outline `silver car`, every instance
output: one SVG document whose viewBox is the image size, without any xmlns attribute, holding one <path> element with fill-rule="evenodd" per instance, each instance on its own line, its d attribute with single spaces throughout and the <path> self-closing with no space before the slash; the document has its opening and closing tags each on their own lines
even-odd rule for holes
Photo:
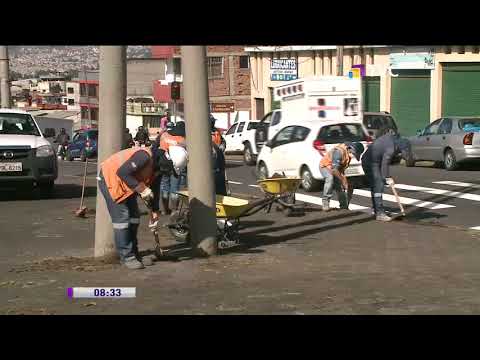
<svg viewBox="0 0 480 360">
<path fill-rule="evenodd" d="M 417 130 L 417 135 L 409 138 L 412 145 L 412 155 L 406 162 L 406 166 L 414 166 L 416 161 L 434 161 L 437 166 L 444 165 L 445 169 L 450 171 L 456 169 L 460 163 L 469 161 L 480 160 L 480 117 L 444 117 L 435 121 L 422 130 Z"/>
</svg>

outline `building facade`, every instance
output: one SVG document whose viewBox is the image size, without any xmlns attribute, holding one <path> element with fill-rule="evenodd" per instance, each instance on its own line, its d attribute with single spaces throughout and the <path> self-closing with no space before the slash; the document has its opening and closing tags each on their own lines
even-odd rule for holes
<svg viewBox="0 0 480 360">
<path fill-rule="evenodd" d="M 251 115 L 250 86 L 250 59 L 243 46 L 207 46 L 209 90 L 211 112 L 217 120 L 217 127 L 225 129 L 236 120 L 243 119 L 249 119 Z M 152 46 L 152 57 L 166 59 L 166 67 L 165 78 L 154 81 L 154 94 L 156 101 L 169 104 L 169 108 L 173 107 L 170 91 L 170 84 L 174 81 L 182 82 L 181 55 L 180 46 Z M 178 113 L 183 114 L 183 95 L 177 105 Z"/>
<path fill-rule="evenodd" d="M 153 92 L 154 80 L 164 80 L 166 72 L 166 62 L 164 59 L 144 58 L 131 58 L 127 60 L 127 96 L 153 96 Z"/>
<path fill-rule="evenodd" d="M 99 71 L 92 70 L 79 71 L 78 78 L 73 81 L 78 81 L 79 87 L 80 124 L 82 128 L 87 127 L 92 127 L 96 128 L 98 126 L 99 112 Z"/>
<path fill-rule="evenodd" d="M 479 46 L 344 46 L 343 75 L 347 76 L 354 65 L 363 68 L 362 81 L 363 111 L 387 111 L 392 113 L 404 135 L 414 135 L 417 129 L 423 128 L 430 122 L 441 117 L 459 115 L 463 116 L 480 115 L 480 59 Z M 253 117 L 259 119 L 278 105 L 272 100 L 273 88 L 284 83 L 285 79 L 300 78 L 312 76 L 337 75 L 336 46 L 301 46 L 271 47 L 248 47 L 244 49 L 249 53 L 252 72 L 251 81 L 251 105 Z M 279 69 L 278 64 L 288 65 L 289 69 Z"/>
<path fill-rule="evenodd" d="M 67 106 L 67 110 L 72 111 L 80 111 L 80 85 L 78 81 L 67 81 L 65 86 L 66 88 L 66 95 L 63 99 L 63 104 Z"/>
</svg>

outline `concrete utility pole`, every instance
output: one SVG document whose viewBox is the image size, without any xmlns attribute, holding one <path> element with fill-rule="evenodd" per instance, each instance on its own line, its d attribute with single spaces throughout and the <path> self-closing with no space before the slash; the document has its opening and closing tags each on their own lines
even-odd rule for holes
<svg viewBox="0 0 480 360">
<path fill-rule="evenodd" d="M 1 108 L 9 108 L 12 106 L 11 99 L 10 87 L 9 74 L 9 67 L 8 46 L 0 46 L 0 86 Z"/>
<path fill-rule="evenodd" d="M 100 69 L 99 80 L 99 116 L 98 127 L 99 131 L 98 164 L 99 169 L 101 163 L 112 154 L 121 150 L 126 122 L 126 46 L 101 46 L 100 50 L 99 65 Z M 97 188 L 96 216 L 95 233 L 95 242 L 94 257 L 116 258 L 116 254 L 113 233 L 113 228 L 110 216 L 106 207 L 105 201 L 99 189 Z"/>
<path fill-rule="evenodd" d="M 216 227 L 216 212 L 212 157 L 212 144 L 209 117 L 209 105 L 208 84 L 206 60 L 206 46 L 181 46 L 183 78 L 187 145 L 189 156 L 188 176 L 189 200 L 191 215 L 191 234 L 193 245 L 197 255 L 204 256 L 215 255 L 217 250 Z"/>
<path fill-rule="evenodd" d="M 336 53 L 337 71 L 337 76 L 343 76 L 343 54 L 344 46 L 337 46 Z"/>
</svg>

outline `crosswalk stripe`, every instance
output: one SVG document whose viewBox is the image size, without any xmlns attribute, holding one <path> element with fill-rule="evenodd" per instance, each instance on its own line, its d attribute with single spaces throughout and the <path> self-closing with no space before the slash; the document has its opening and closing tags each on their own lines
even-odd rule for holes
<svg viewBox="0 0 480 360">
<path fill-rule="evenodd" d="M 403 184 L 395 184 L 395 187 L 399 189 L 418 191 L 436 195 L 442 195 L 459 198 L 474 201 L 480 201 L 480 195 L 476 194 L 465 193 L 439 189 L 425 187 L 415 186 Z"/>
<path fill-rule="evenodd" d="M 480 232 L 480 226 L 476 226 L 478 227 L 470 227 L 471 230 L 479 230 Z"/>
<path fill-rule="evenodd" d="M 296 200 L 309 203 L 318 205 L 322 206 L 322 198 L 313 196 L 297 193 L 295 195 Z M 371 208 L 353 204 L 349 203 L 349 209 L 351 210 L 355 210 L 369 212 L 371 211 Z M 336 208 L 340 208 L 339 202 L 335 200 L 331 200 L 330 203 L 330 207 Z"/>
<path fill-rule="evenodd" d="M 244 183 L 229 180 L 228 181 L 229 184 L 241 185 Z"/>
<path fill-rule="evenodd" d="M 477 189 L 480 189 L 480 185 L 478 184 L 469 183 L 453 181 L 437 181 L 432 183 L 436 184 L 447 185 L 448 185 L 460 187 L 469 187 Z"/>
<path fill-rule="evenodd" d="M 400 196 L 399 199 L 402 204 L 410 205 L 418 207 L 427 208 L 433 210 L 456 207 L 455 206 L 446 204 L 442 204 L 431 202 L 405 197 Z M 357 195 L 371 198 L 371 192 L 367 190 L 354 189 L 354 194 Z M 395 196 L 387 194 L 383 194 L 383 200 L 390 202 L 396 202 Z"/>
<path fill-rule="evenodd" d="M 454 205 L 442 204 L 404 197 L 399 197 L 401 203 L 403 204 L 435 210 L 455 207 Z M 302 194 L 296 192 L 296 198 L 301 201 L 300 197 L 304 198 L 309 200 L 304 202 L 310 202 L 321 205 L 321 198 Z M 371 192 L 367 190 L 354 189 L 354 195 L 357 195 L 371 198 Z M 350 203 L 350 210 L 370 211 L 371 208 L 366 207 Z M 394 195 L 384 194 L 383 197 L 384 200 L 390 202 L 396 202 Z M 251 187 L 260 187 L 257 185 L 248 185 Z M 332 205 L 334 204 L 332 201 Z"/>
</svg>

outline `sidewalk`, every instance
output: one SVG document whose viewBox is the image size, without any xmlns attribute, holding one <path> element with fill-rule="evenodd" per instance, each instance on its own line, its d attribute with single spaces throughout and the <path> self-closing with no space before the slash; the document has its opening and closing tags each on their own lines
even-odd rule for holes
<svg viewBox="0 0 480 360">
<path fill-rule="evenodd" d="M 50 206 L 47 213 L 37 213 L 31 218 L 15 218 L 1 234 L 8 237 L 0 257 L 0 314 L 467 314 L 480 313 L 480 261 L 480 235 L 444 227 L 413 224 L 403 221 L 384 223 L 374 221 L 367 214 L 340 210 L 324 213 L 311 207 L 304 217 L 287 218 L 281 213 L 259 213 L 243 220 L 241 234 L 244 246 L 207 259 L 181 259 L 177 261 L 163 261 L 143 270 L 131 271 L 117 265 L 99 263 L 86 257 L 93 255 L 94 229 L 94 215 L 87 219 L 79 219 L 65 213 L 65 206 L 75 208 L 78 199 L 63 200 L 62 208 Z M 137 299 L 67 299 L 66 287 L 137 287 Z M 146 215 L 141 221 L 140 250 L 153 249 L 153 238 L 146 228 Z M 13 211 L 31 210 L 36 204 L 19 202 Z M 165 229 L 162 234 L 166 245 L 174 243 Z M 95 198 L 87 198 L 87 206 L 93 209 Z M 13 247 L 14 242 L 21 242 L 22 252 Z"/>
</svg>

